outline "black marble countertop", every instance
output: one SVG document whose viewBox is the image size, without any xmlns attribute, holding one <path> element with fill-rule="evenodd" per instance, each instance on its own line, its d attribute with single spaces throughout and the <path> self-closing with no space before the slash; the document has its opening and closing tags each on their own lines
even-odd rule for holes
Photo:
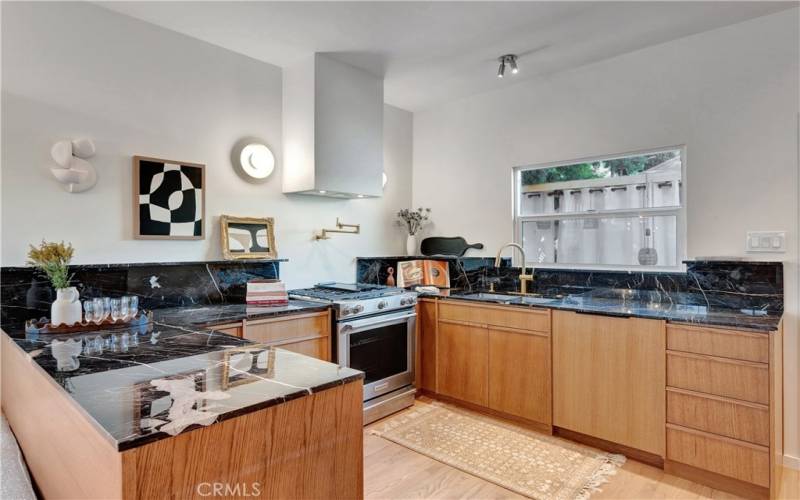
<svg viewBox="0 0 800 500">
<path fill-rule="evenodd" d="M 187 326 L 188 318 L 183 325 L 167 325 L 157 322 L 87 333 L 51 335 L 25 333 L 24 329 L 4 326 L 3 331 L 59 386 L 82 408 L 99 430 L 120 451 L 165 438 L 363 378 L 362 372 L 277 348 L 266 348 L 250 341 L 206 329 Z"/>
<path fill-rule="evenodd" d="M 696 299 L 683 304 L 674 295 L 657 292 L 646 292 L 617 289 L 596 289 L 586 293 L 552 297 L 534 297 L 526 299 L 513 295 L 508 295 L 509 303 L 504 302 L 501 297 L 495 298 L 477 295 L 475 291 L 470 292 L 454 290 L 442 295 L 426 295 L 446 299 L 470 300 L 488 303 L 499 303 L 515 307 L 540 307 L 620 317 L 636 317 L 706 325 L 737 328 L 769 332 L 777 329 L 781 319 L 780 315 L 760 310 L 746 309 L 735 309 L 706 305 L 696 305 Z"/>
<path fill-rule="evenodd" d="M 156 322 L 170 325 L 187 326 L 210 326 L 238 322 L 245 319 L 250 320 L 262 319 L 285 315 L 324 311 L 330 307 L 328 304 L 301 300 L 290 299 L 288 306 L 265 307 L 261 306 L 250 306 L 243 304 L 231 304 L 205 305 L 186 307 L 176 307 L 153 310 L 153 318 Z"/>
</svg>

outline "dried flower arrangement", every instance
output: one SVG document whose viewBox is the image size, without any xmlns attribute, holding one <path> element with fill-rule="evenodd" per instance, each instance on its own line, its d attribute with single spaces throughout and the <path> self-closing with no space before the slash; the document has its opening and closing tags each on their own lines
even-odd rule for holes
<svg viewBox="0 0 800 500">
<path fill-rule="evenodd" d="M 429 222 L 431 210 L 430 208 L 418 208 L 417 210 L 403 209 L 399 211 L 397 215 L 400 219 L 400 223 L 405 225 L 409 235 L 414 235 L 418 233 L 423 226 Z"/>
<path fill-rule="evenodd" d="M 49 243 L 43 240 L 37 248 L 30 244 L 30 249 L 28 253 L 28 264 L 32 265 L 44 272 L 50 280 L 53 287 L 57 290 L 69 287 L 70 277 L 68 267 L 74 253 L 71 243 L 66 244 L 62 241 L 61 243 Z"/>
</svg>

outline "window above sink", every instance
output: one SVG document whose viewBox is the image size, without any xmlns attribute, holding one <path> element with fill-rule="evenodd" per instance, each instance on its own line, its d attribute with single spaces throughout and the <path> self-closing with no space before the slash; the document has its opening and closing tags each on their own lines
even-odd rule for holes
<svg viewBox="0 0 800 500">
<path fill-rule="evenodd" d="M 567 266 L 575 268 L 656 270 L 678 270 L 685 257 L 685 218 L 684 195 L 685 150 L 682 146 L 620 155 L 611 155 L 580 160 L 514 168 L 515 210 L 515 241 L 524 247 L 528 261 L 525 265 L 537 267 L 554 267 Z"/>
</svg>

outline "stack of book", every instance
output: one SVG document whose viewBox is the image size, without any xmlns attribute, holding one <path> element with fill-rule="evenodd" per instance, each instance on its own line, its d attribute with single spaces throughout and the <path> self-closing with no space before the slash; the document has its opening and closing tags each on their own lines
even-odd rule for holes
<svg viewBox="0 0 800 500">
<path fill-rule="evenodd" d="M 283 306 L 288 305 L 288 296 L 285 285 L 282 281 L 275 279 L 256 279 L 247 282 L 246 301 L 247 305 L 260 306 Z"/>
</svg>

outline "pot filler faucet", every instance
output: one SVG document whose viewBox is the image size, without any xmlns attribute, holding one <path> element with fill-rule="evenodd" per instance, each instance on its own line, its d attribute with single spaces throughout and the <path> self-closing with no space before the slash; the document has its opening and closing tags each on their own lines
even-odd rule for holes
<svg viewBox="0 0 800 500">
<path fill-rule="evenodd" d="M 495 261 L 495 267 L 499 269 L 501 262 L 501 253 L 505 248 L 510 247 L 518 249 L 522 257 L 521 273 L 518 278 L 520 282 L 520 294 L 527 294 L 528 282 L 533 282 L 533 268 L 531 268 L 531 274 L 526 274 L 526 257 L 524 249 L 521 245 L 514 243 L 507 243 L 501 247 L 497 253 Z"/>
</svg>

